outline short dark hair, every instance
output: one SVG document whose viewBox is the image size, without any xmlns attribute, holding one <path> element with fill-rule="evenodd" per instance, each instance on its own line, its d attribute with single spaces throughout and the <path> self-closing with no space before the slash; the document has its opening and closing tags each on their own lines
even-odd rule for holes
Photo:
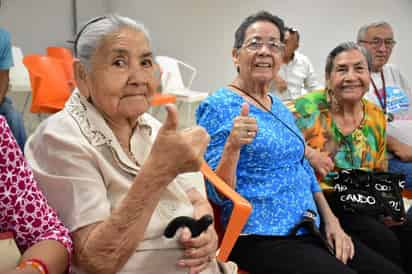
<svg viewBox="0 0 412 274">
<path fill-rule="evenodd" d="M 285 32 L 288 32 L 292 34 L 296 34 L 297 40 L 299 43 L 300 39 L 300 34 L 298 30 L 296 28 L 292 27 L 285 27 Z"/>
<path fill-rule="evenodd" d="M 281 18 L 266 11 L 260 11 L 256 13 L 249 16 L 243 20 L 243 21 L 237 29 L 235 33 L 235 35 L 234 48 L 239 49 L 241 48 L 244 42 L 246 31 L 250 25 L 255 24 L 253 23 L 258 22 L 262 21 L 271 23 L 276 26 L 279 30 L 280 34 L 280 39 L 282 43 L 284 40 L 284 23 L 282 19 Z"/>
<path fill-rule="evenodd" d="M 371 55 L 370 54 L 368 50 L 354 42 L 350 41 L 352 42 L 345 42 L 340 44 L 331 51 L 328 56 L 326 61 L 325 70 L 325 75 L 326 79 L 329 79 L 332 71 L 335 58 L 341 53 L 346 51 L 353 50 L 358 50 L 365 58 L 366 59 L 369 71 L 371 71 L 372 61 Z"/>
</svg>

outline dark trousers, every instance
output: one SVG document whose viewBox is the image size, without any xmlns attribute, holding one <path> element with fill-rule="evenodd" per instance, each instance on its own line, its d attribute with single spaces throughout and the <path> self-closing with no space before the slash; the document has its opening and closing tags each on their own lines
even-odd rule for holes
<svg viewBox="0 0 412 274">
<path fill-rule="evenodd" d="M 265 236 L 247 235 L 239 238 L 230 256 L 230 260 L 235 261 L 239 267 L 253 274 L 353 274 L 357 273 L 362 274 L 393 274 L 404 273 L 401 269 L 393 263 L 358 241 L 354 239 L 355 253 L 355 257 L 346 265 L 341 262 L 327 252 L 318 239 L 312 236 L 303 236 L 283 237 Z"/>
<path fill-rule="evenodd" d="M 337 215 L 344 230 L 353 237 L 355 237 L 361 241 L 367 246 L 397 264 L 403 267 L 408 274 L 412 274 L 412 224 L 409 219 L 402 225 L 398 226 L 388 227 L 375 218 L 363 215 L 343 213 L 337 214 Z"/>
</svg>

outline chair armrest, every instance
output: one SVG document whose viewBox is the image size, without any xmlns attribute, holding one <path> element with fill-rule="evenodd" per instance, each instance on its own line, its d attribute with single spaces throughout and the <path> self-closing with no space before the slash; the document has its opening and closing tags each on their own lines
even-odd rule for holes
<svg viewBox="0 0 412 274">
<path fill-rule="evenodd" d="M 204 161 L 201 167 L 201 172 L 208 180 L 219 192 L 222 195 L 233 202 L 233 209 L 222 240 L 217 258 L 218 260 L 223 261 L 227 261 L 228 257 L 238 238 L 252 211 L 252 207 L 250 203 L 245 199 L 241 196 L 229 186 L 219 177 L 216 174 L 209 166 L 205 161 Z"/>
<path fill-rule="evenodd" d="M 172 103 L 172 104 L 176 102 L 176 96 L 169 94 L 154 93 L 151 103 L 151 106 L 158 106 L 166 104 Z"/>
</svg>

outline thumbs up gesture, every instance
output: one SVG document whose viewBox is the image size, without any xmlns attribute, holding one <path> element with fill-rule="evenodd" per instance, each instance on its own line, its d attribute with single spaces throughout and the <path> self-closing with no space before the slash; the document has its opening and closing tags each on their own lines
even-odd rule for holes
<svg viewBox="0 0 412 274">
<path fill-rule="evenodd" d="M 146 160 L 155 164 L 159 173 L 166 173 L 174 178 L 176 176 L 180 173 L 198 171 L 203 160 L 203 156 L 209 142 L 210 138 L 206 131 L 201 127 L 197 126 L 180 131 L 177 130 L 178 124 L 178 115 L 176 107 L 173 105 L 166 105 L 167 117 L 163 125 L 159 130 L 155 141 L 153 145 L 148 159 Z"/>
<path fill-rule="evenodd" d="M 239 116 L 235 117 L 232 129 L 228 139 L 229 144 L 235 148 L 240 149 L 243 145 L 251 143 L 254 139 L 257 133 L 258 129 L 257 123 L 255 118 L 249 116 L 249 111 L 250 107 L 248 103 L 243 103 L 241 107 L 240 114 Z"/>
</svg>

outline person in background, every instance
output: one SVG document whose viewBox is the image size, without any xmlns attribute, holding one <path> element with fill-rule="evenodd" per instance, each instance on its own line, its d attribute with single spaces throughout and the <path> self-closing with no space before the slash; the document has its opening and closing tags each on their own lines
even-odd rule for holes
<svg viewBox="0 0 412 274">
<path fill-rule="evenodd" d="M 200 104 L 196 113 L 197 123 L 209 132 L 211 139 L 204 158 L 224 181 L 252 204 L 253 210 L 230 256 L 241 268 L 252 273 L 276 274 L 301 273 L 403 273 L 400 269 L 391 262 L 347 235 L 331 210 L 322 192 L 310 165 L 304 156 L 305 142 L 292 114 L 278 98 L 269 92 L 269 85 L 279 70 L 283 50 L 284 32 L 283 20 L 268 12 L 262 11 L 245 18 L 236 30 L 232 58 L 238 74 L 229 86 L 221 88 L 213 93 Z M 222 207 L 223 225 L 228 220 L 232 205 L 230 201 L 221 197 L 209 183 L 207 187 L 209 198 Z M 312 225 L 313 230 L 318 230 L 322 218 L 325 239 L 305 228 L 299 230 L 299 224 L 309 211 L 314 218 Z"/>
<path fill-rule="evenodd" d="M 283 63 L 280 68 L 279 72 L 273 80 L 274 93 L 282 100 L 287 101 L 292 100 L 310 91 L 322 88 L 316 77 L 313 66 L 308 57 L 298 51 L 300 39 L 300 35 L 297 29 L 289 27 L 285 28 L 285 48 L 282 59 Z"/>
<path fill-rule="evenodd" d="M 307 94 L 295 100 L 293 110 L 295 114 L 297 126 L 301 129 L 307 143 L 306 154 L 312 165 L 318 172 L 322 187 L 326 193 L 332 207 L 345 231 L 388 259 L 400 266 L 404 267 L 408 274 L 412 272 L 411 264 L 412 258 L 409 251 L 412 247 L 411 233 L 412 229 L 409 220 L 397 224 L 389 219 L 382 221 L 377 215 L 376 217 L 357 213 L 349 213 L 336 206 L 334 202 L 331 181 L 328 175 L 332 172 L 337 172 L 342 169 L 360 169 L 370 171 L 387 171 L 386 144 L 386 119 L 384 114 L 378 106 L 362 97 L 369 90 L 371 62 L 371 57 L 365 48 L 353 42 L 341 43 L 331 51 L 327 58 L 325 69 L 326 90 Z M 322 165 L 315 159 L 322 159 L 332 165 Z"/>
<path fill-rule="evenodd" d="M 5 30 L 0 28 L 0 115 L 3 115 L 6 119 L 16 140 L 22 151 L 24 150 L 24 146 L 26 141 L 26 134 L 23 119 L 20 113 L 14 107 L 11 99 L 6 96 L 9 86 L 9 70 L 13 65 L 12 48 L 10 36 L 9 32 Z"/>
<path fill-rule="evenodd" d="M 174 238 L 168 239 L 162 235 L 170 221 L 179 216 L 188 216 L 198 219 L 207 214 L 214 215 L 206 196 L 203 177 L 199 171 L 210 136 L 200 126 L 177 132 L 178 121 L 177 110 L 173 105 L 166 105 L 167 117 L 163 126 L 148 113 L 153 96 L 160 86 L 160 72 L 151 48 L 151 40 L 145 27 L 129 18 L 116 15 L 93 18 L 77 34 L 74 47 L 77 59 L 74 64 L 75 78 L 78 89 L 74 90 L 63 110 L 44 121 L 29 139 L 26 148 L 26 155 L 34 171 L 35 176 L 53 206 L 58 209 L 62 219 L 71 231 L 75 247 L 74 266 L 79 273 L 112 273 L 213 274 L 220 273 L 223 265 L 216 262 L 217 236 L 212 224 L 197 237 L 192 237 L 189 229 L 183 228 Z M 234 267 L 224 272 L 229 274 L 238 271 Z"/>
<path fill-rule="evenodd" d="M 43 273 L 58 274 L 67 273 L 72 251 L 72 243 L 68 230 L 59 219 L 55 211 L 48 204 L 43 194 L 38 187 L 32 172 L 12 134 L 5 118 L 0 116 L 0 228 L 0 232 L 4 233 L 12 232 L 16 243 L 22 254 L 17 268 L 3 271 L 1 274 L 38 274 Z M 10 256 L 11 249 L 2 244 L 0 248 L 0 256 Z M 1 270 L 4 266 L 0 265 Z M 4 255 L 2 252 L 8 252 Z"/>
<path fill-rule="evenodd" d="M 412 189 L 412 92 L 411 87 L 406 79 L 397 66 L 387 63 L 396 44 L 393 29 L 389 23 L 385 22 L 376 22 L 361 27 L 358 32 L 357 39 L 358 43 L 368 49 L 372 57 L 372 67 L 370 88 L 364 97 L 375 103 L 385 112 L 388 121 L 387 128 L 387 150 L 389 153 L 389 171 L 406 174 L 406 188 Z"/>
</svg>

